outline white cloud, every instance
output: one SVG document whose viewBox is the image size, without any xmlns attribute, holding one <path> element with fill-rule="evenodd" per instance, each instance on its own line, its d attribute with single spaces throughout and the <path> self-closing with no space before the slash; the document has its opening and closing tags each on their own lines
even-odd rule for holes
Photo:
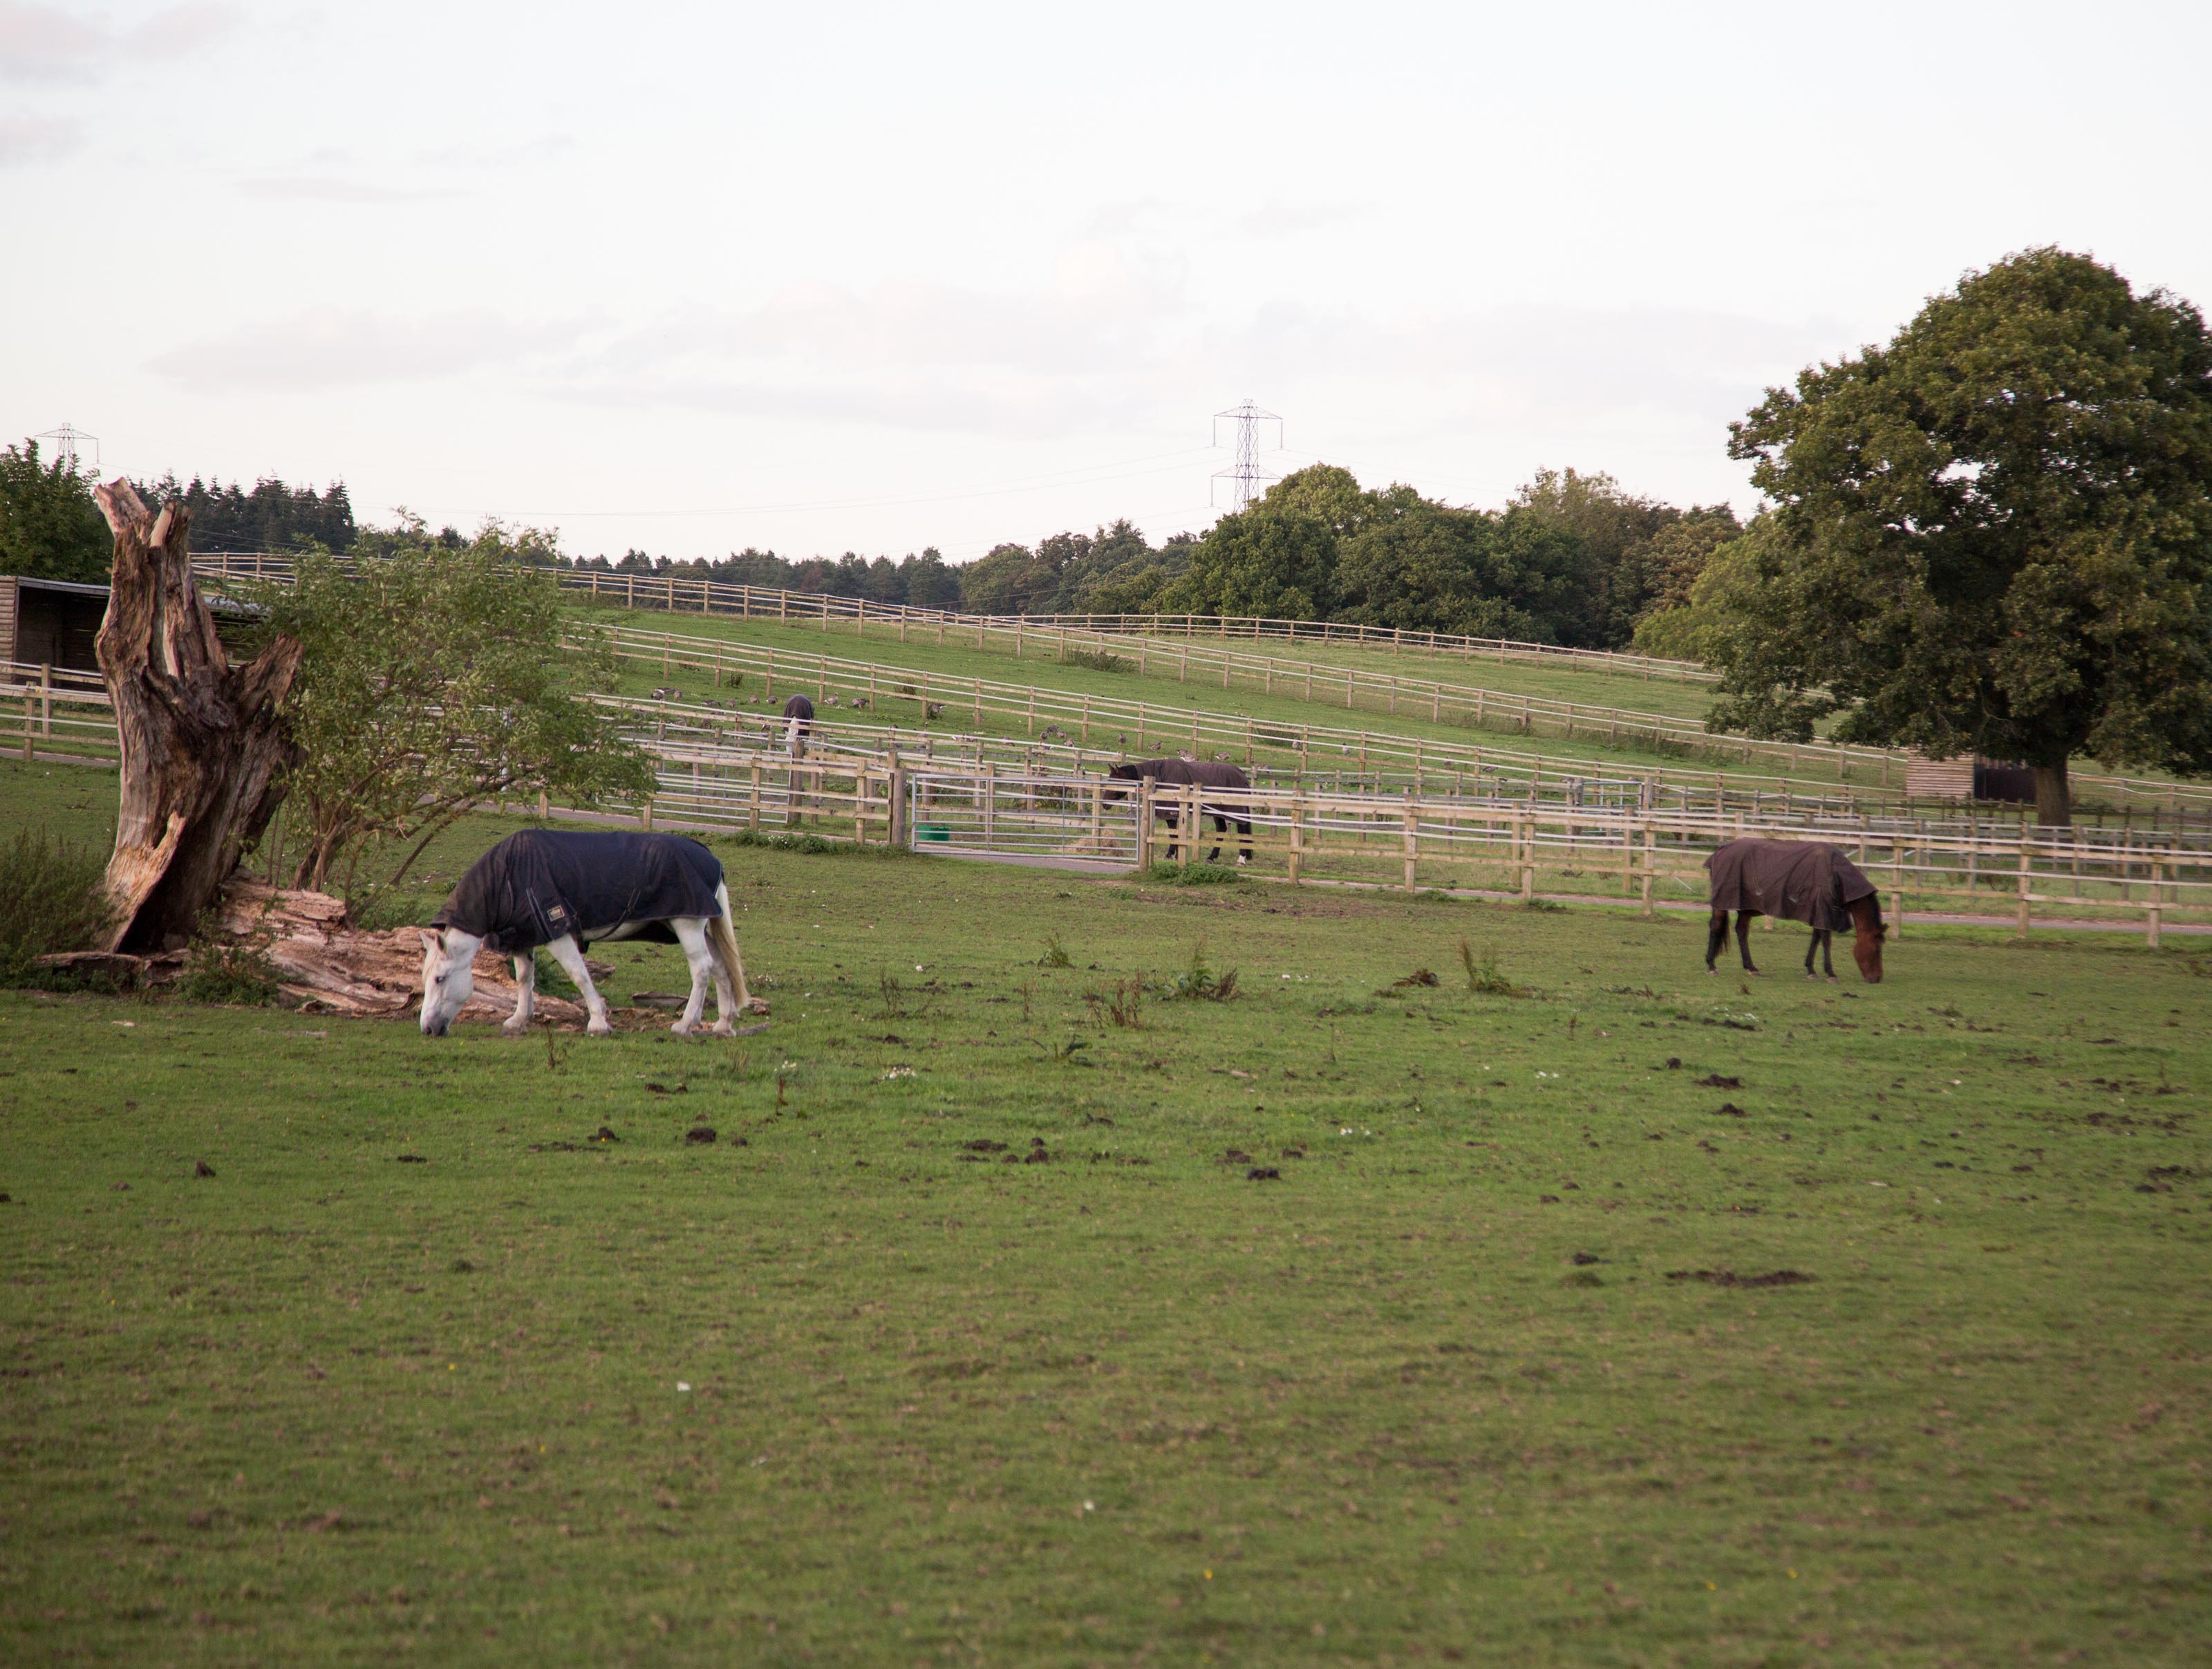
<svg viewBox="0 0 2212 1669">
<path fill-rule="evenodd" d="M 422 201 L 465 195 L 459 189 L 447 187 L 398 187 L 325 176 L 306 175 L 282 175 L 255 178 L 241 182 L 240 189 L 247 195 L 272 200 L 325 202 L 357 204 Z"/>
<path fill-rule="evenodd" d="M 0 78 L 24 81 L 79 82 L 93 80 L 117 64 L 171 56 L 203 46 L 233 31 L 240 20 L 235 7 L 219 3 L 191 3 L 168 8 L 128 28 L 114 29 L 98 16 L 21 0 L 0 0 Z"/>
<path fill-rule="evenodd" d="M 82 140 L 82 125 L 72 119 L 37 115 L 0 115 L 0 167 L 52 160 L 76 149 Z"/>
<path fill-rule="evenodd" d="M 495 364 L 519 364 L 572 346 L 580 327 L 571 323 L 525 323 L 478 308 L 414 320 L 387 319 L 364 310 L 319 309 L 283 320 L 252 325 L 227 335 L 180 346 L 155 357 L 154 369 L 173 380 L 202 392 L 310 392 L 371 382 L 434 379 Z"/>
</svg>

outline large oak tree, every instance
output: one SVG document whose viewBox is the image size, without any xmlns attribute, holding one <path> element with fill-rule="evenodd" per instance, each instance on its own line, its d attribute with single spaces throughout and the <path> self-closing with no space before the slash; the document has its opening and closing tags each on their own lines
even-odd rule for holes
<svg viewBox="0 0 2212 1669">
<path fill-rule="evenodd" d="M 1832 711 L 1838 739 L 2026 761 L 2035 768 L 2039 819 L 2068 821 L 2067 762 L 2082 753 L 2116 766 L 2212 771 L 2212 344 L 2196 308 L 2160 290 L 2137 295 L 2118 272 L 2090 258 L 2045 247 L 2008 258 L 1932 300 L 1890 344 L 1800 374 L 1795 391 L 1776 389 L 1732 431 L 1731 449 L 1774 506 L 1732 554 L 1721 626 L 1705 640 L 1725 674 L 1715 722 L 1753 734 L 1801 735 Z"/>
</svg>

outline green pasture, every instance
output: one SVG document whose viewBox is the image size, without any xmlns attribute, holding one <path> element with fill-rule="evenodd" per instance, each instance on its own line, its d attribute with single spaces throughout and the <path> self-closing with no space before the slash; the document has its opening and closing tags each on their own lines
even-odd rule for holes
<svg viewBox="0 0 2212 1669">
<path fill-rule="evenodd" d="M 872 631 L 866 637 L 766 621 L 602 609 L 584 615 L 607 624 L 866 661 L 964 679 L 975 679 L 1149 704 L 1162 710 L 1244 714 L 1293 738 L 1303 723 L 1556 758 L 1564 767 L 1634 774 L 1650 769 L 1767 777 L 1786 775 L 1779 760 L 1716 761 L 1688 746 L 1659 750 L 1624 739 L 1617 746 L 1589 737 L 1521 733 L 1508 724 L 1429 721 L 1425 702 L 1408 696 L 1397 713 L 1312 700 L 1281 690 L 1271 697 L 1241 684 L 1229 691 L 1197 676 L 1179 683 L 1170 665 L 1139 674 L 1133 652 L 1121 654 L 1127 669 L 1111 672 L 1058 661 L 1051 647 L 1039 643 L 1020 660 L 998 648 L 923 640 L 918 630 L 905 645 Z M 655 655 L 624 657 L 612 694 L 642 695 L 659 686 L 680 688 L 685 699 L 720 699 L 770 711 L 794 690 L 818 695 L 823 686 L 811 673 L 776 671 L 775 701 L 769 701 L 758 668 L 747 673 L 738 687 L 717 686 L 710 667 L 684 664 L 678 649 L 665 662 Z M 978 729 L 974 710 L 953 693 L 931 689 L 945 710 L 933 725 L 923 720 L 916 697 L 899 698 L 879 685 L 874 721 L 968 734 Z M 1024 736 L 1029 730 L 1021 716 L 986 710 L 980 728 L 988 735 Z M 1318 743 L 1312 755 L 1316 770 L 1357 763 L 1357 749 L 1343 755 Z M 1101 717 L 1091 727 L 1091 746 L 1111 746 L 1124 726 Z M 867 680 L 830 677 L 826 690 L 843 697 L 867 693 Z M 1814 759 L 1795 779 L 1808 783 L 1835 782 L 1835 772 Z M 1531 675 L 1571 682 L 1586 675 L 1532 667 Z M 1053 721 L 1073 733 L 1074 722 L 1065 714 L 1039 716 L 1038 728 Z M 1200 751 L 1222 751 L 1230 745 L 1209 735 Z M 1852 779 L 1863 786 L 1873 782 L 1870 766 Z M 841 714 L 825 711 L 821 717 L 834 723 Z"/>
<path fill-rule="evenodd" d="M 775 1011 L 759 1036 L 680 1041 L 641 1013 L 611 1040 L 471 1027 L 434 1043 L 407 1026 L 133 997 L 0 992 L 0 1659 L 11 1663 L 284 1663 L 1951 1665 L 2200 1663 L 2211 1593 L 2206 1090 L 2212 1075 L 2203 952 L 1914 928 L 1880 987 L 1804 982 L 1794 930 L 1760 936 L 1768 978 L 1704 974 L 1702 922 L 1239 884 L 1173 886 L 958 862 L 723 847 L 746 955 Z M 0 815 L 95 837 L 111 813 L 93 773 L 0 773 Z M 613 996 L 681 984 L 673 949 L 611 946 Z M 424 878 L 440 883 L 504 825 L 457 830 Z"/>
<path fill-rule="evenodd" d="M 1587 667 L 1467 658 L 1351 644 L 1265 640 L 1227 644 L 1237 655 L 1269 656 L 1287 662 L 1352 668 L 1380 679 L 1395 676 L 1702 721 L 1713 697 L 1710 685 L 1640 677 Z M 817 649 L 860 659 L 884 659 L 876 648 L 901 645 L 896 624 L 871 621 L 859 632 L 852 622 L 802 623 L 640 609 L 635 611 L 586 603 L 580 608 L 595 618 L 635 623 L 639 629 Z M 1026 637 L 1023 654 L 1017 658 L 1011 632 L 992 631 L 978 652 L 975 632 L 949 626 L 945 646 L 981 655 L 985 665 L 1048 663 L 1055 652 L 1048 627 Z M 1180 647 L 1194 654 L 1218 652 L 1224 647 L 1220 639 L 1145 637 L 1150 656 L 1164 667 L 1147 673 L 1145 681 L 1177 682 L 1173 656 Z M 1137 637 L 1117 634 L 1109 638 L 1105 649 L 1130 660 L 1133 677 Z M 915 624 L 908 626 L 905 647 L 937 646 L 936 630 Z M 1194 666 L 1188 687 L 1206 688 L 1204 675 Z M 1211 686 L 1219 694 L 1218 672 Z"/>
</svg>

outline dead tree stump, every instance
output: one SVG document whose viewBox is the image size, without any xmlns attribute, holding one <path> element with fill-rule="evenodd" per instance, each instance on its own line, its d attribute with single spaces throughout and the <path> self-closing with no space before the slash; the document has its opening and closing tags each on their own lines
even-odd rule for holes
<svg viewBox="0 0 2212 1669">
<path fill-rule="evenodd" d="M 187 509 L 173 501 L 155 517 L 125 478 L 94 490 L 115 539 L 112 597 L 96 642 L 98 657 L 118 725 L 121 758 L 119 820 L 105 884 L 115 914 L 105 949 L 157 952 L 181 945 L 283 799 L 282 773 L 297 757 L 278 709 L 298 670 L 303 647 L 291 637 L 279 636 L 246 667 L 232 667 L 190 570 Z"/>
</svg>

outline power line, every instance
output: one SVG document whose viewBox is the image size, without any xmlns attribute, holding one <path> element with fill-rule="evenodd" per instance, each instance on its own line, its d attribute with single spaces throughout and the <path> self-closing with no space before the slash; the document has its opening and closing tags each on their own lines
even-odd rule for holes
<svg viewBox="0 0 2212 1669">
<path fill-rule="evenodd" d="M 93 471 L 96 475 L 100 472 L 99 438 L 79 430 L 65 420 L 56 429 L 41 433 L 35 439 L 54 441 L 53 451 L 58 458 L 65 460 L 70 472 L 77 473 L 79 466 L 79 444 L 89 442 L 93 451 Z"/>
<path fill-rule="evenodd" d="M 1234 511 L 1242 511 L 1257 494 L 1257 484 L 1280 478 L 1258 470 L 1256 437 L 1259 424 L 1271 421 L 1278 425 L 1277 451 L 1283 448 L 1282 418 L 1261 409 L 1249 397 L 1241 405 L 1213 415 L 1213 444 L 1218 445 L 1218 425 L 1224 418 L 1233 418 L 1237 423 L 1236 460 L 1231 468 L 1215 472 L 1212 480 L 1227 480 L 1231 484 Z"/>
<path fill-rule="evenodd" d="M 940 503 L 1097 484 L 1179 471 L 1195 455 L 1217 449 L 1211 446 L 1080 466 L 1013 479 L 1006 484 L 957 493 L 867 497 L 684 509 L 512 509 L 496 513 L 510 518 L 683 517 L 781 514 Z M 1097 474 L 1097 470 L 1117 470 L 1164 458 L 1186 460 L 1158 469 L 1127 471 L 1119 474 Z M 425 505 L 410 508 L 444 513 L 469 507 Z"/>
</svg>

